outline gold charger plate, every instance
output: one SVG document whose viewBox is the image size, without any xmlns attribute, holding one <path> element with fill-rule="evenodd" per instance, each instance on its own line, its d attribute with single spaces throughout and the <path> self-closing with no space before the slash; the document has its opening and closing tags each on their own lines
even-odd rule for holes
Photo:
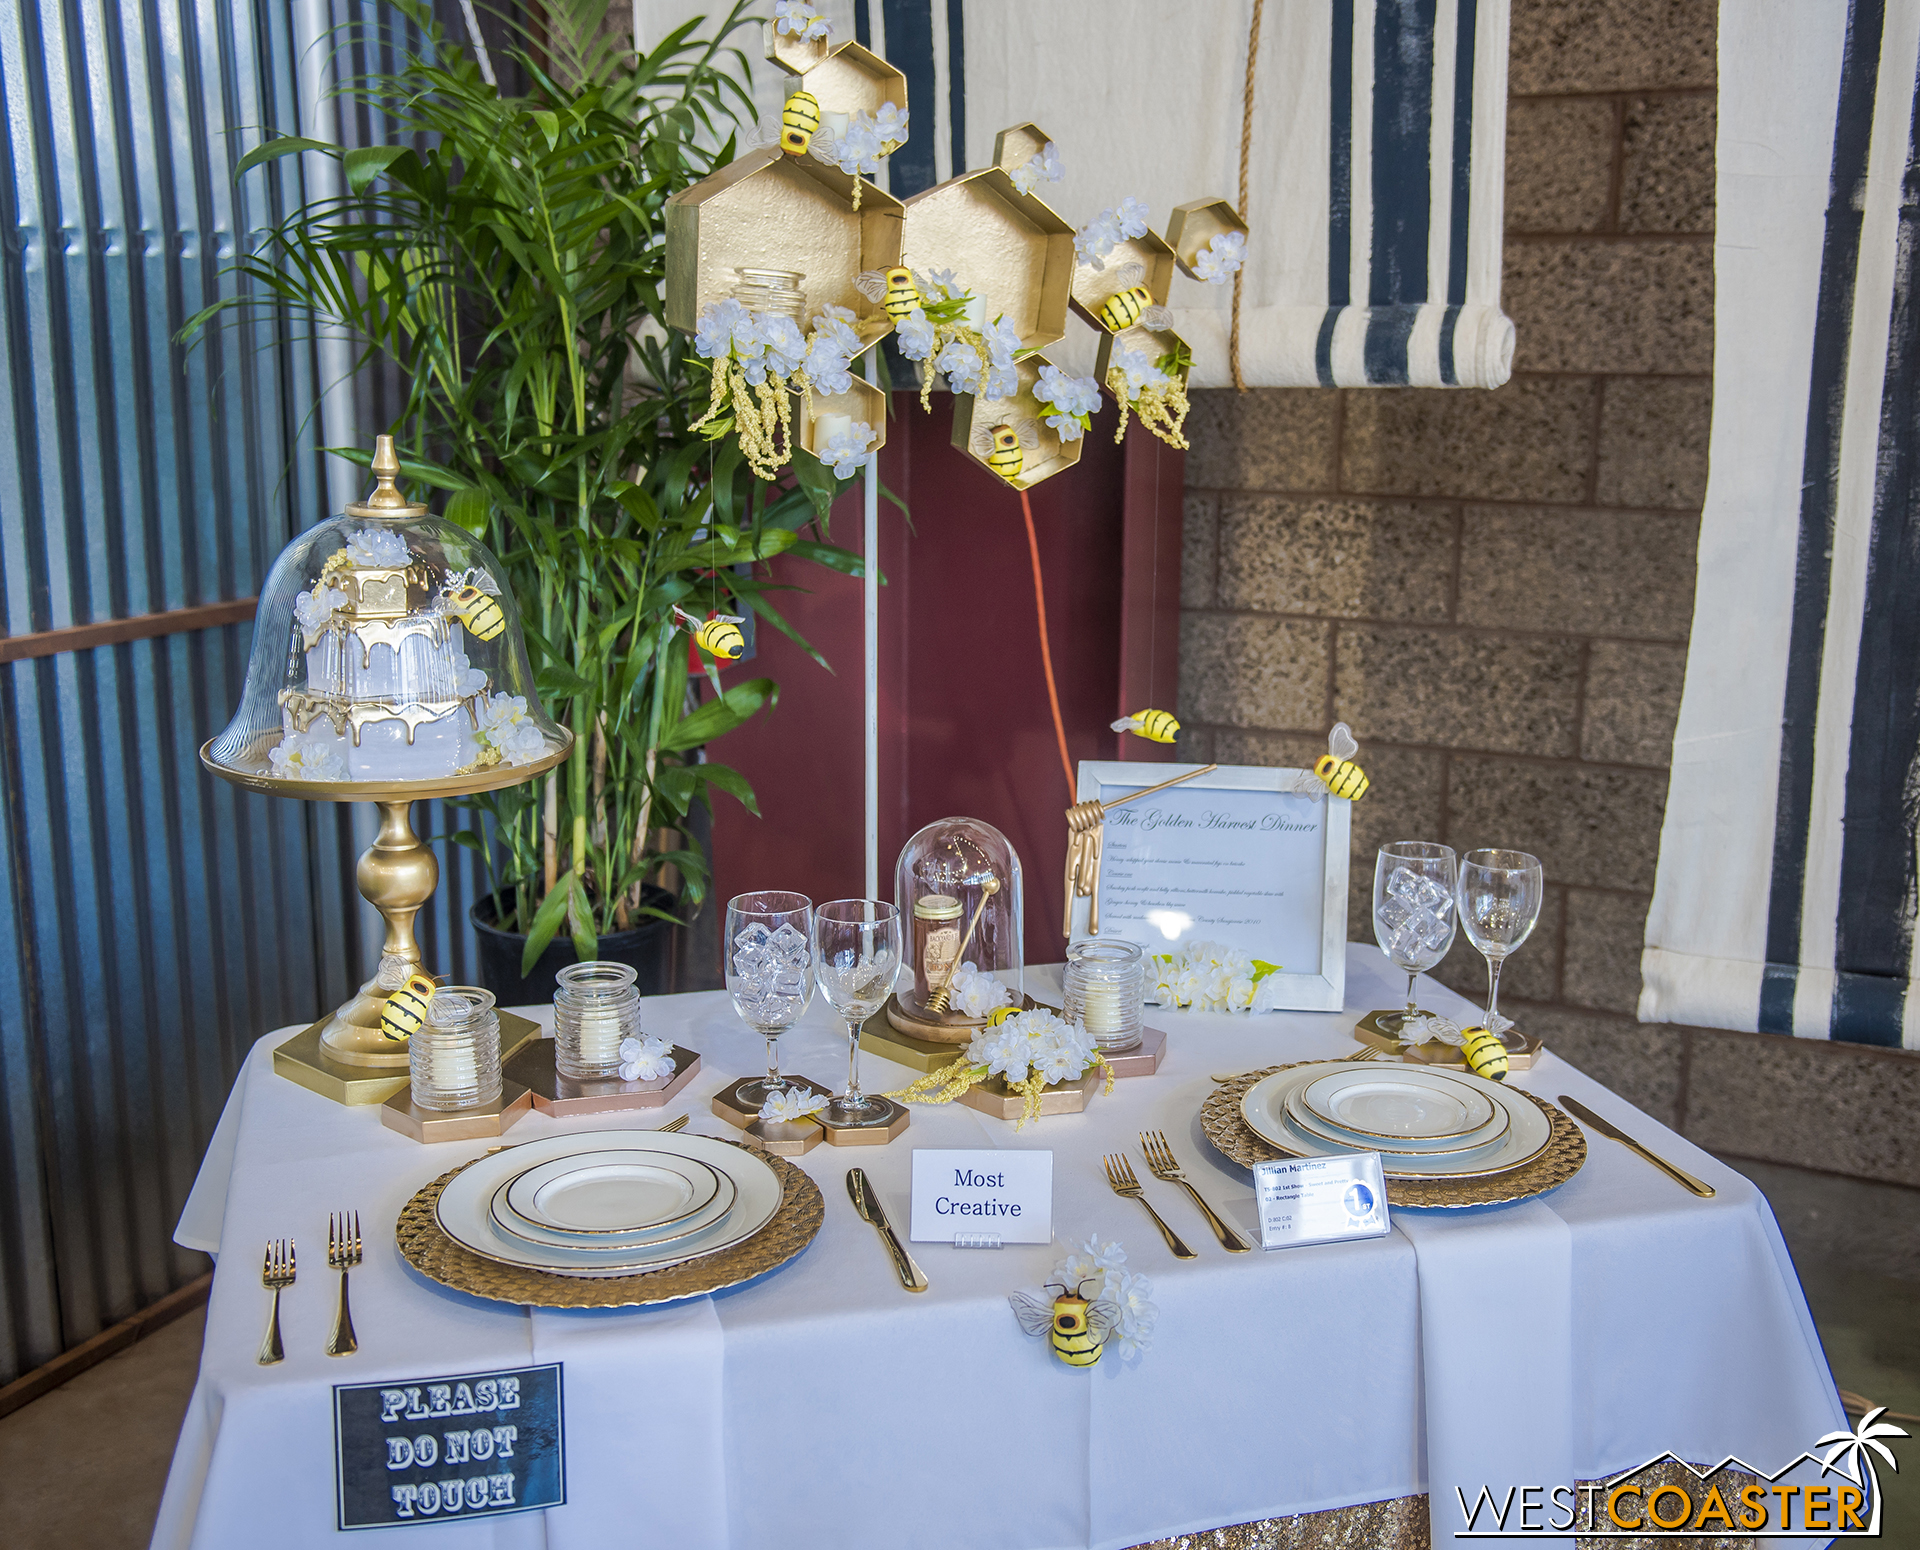
<svg viewBox="0 0 1920 1550">
<path fill-rule="evenodd" d="M 678 1264 L 623 1277 L 577 1278 L 492 1262 L 456 1243 L 438 1226 L 436 1204 L 444 1187 L 472 1162 L 443 1174 L 416 1192 L 402 1209 L 396 1224 L 396 1240 L 403 1257 L 426 1277 L 469 1295 L 523 1305 L 558 1308 L 644 1307 L 714 1292 L 746 1282 L 788 1263 L 810 1244 L 822 1225 L 824 1210 L 821 1192 L 807 1174 L 779 1156 L 743 1146 L 765 1161 L 781 1181 L 782 1199 L 768 1225 L 740 1244 Z"/>
<path fill-rule="evenodd" d="M 1388 1203 L 1395 1208 L 1453 1209 L 1515 1202 L 1549 1192 L 1571 1179 L 1584 1164 L 1587 1148 L 1581 1128 L 1553 1105 L 1519 1088 L 1508 1091 L 1537 1105 L 1551 1122 L 1548 1144 L 1531 1160 L 1494 1177 L 1466 1179 L 1386 1179 Z M 1202 1130 L 1216 1150 L 1243 1167 L 1291 1155 L 1268 1144 L 1247 1126 L 1241 1114 L 1241 1100 L 1256 1081 L 1294 1066 L 1321 1062 L 1293 1062 L 1246 1073 L 1216 1087 L 1201 1106 Z"/>
</svg>

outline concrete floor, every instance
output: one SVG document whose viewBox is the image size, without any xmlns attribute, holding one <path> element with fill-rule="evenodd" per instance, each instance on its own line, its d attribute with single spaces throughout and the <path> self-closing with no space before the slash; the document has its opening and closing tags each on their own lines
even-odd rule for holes
<svg viewBox="0 0 1920 1550">
<path fill-rule="evenodd" d="M 137 1550 L 147 1544 L 178 1428 L 194 1382 L 205 1323 L 199 1310 L 0 1421 L 0 1495 L 8 1550 Z M 1797 1265 L 1838 1386 L 1898 1411 L 1920 1415 L 1920 1212 L 1920 1190 L 1833 1177 L 1794 1168 L 1729 1158 L 1767 1193 Z M 1881 1544 L 1920 1545 L 1920 1448 L 1895 1441 L 1895 1454 L 1906 1467 L 1896 1476 L 1881 1476 L 1888 1489 Z M 114 1482 L 112 1490 L 75 1490 L 86 1480 Z"/>
</svg>

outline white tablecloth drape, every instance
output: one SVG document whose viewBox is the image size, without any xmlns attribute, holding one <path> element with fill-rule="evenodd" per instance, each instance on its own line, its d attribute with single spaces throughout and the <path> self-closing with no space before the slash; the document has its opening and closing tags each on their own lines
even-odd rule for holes
<svg viewBox="0 0 1920 1550">
<path fill-rule="evenodd" d="M 1227 1257 L 1177 1190 L 1148 1181 L 1149 1194 L 1201 1257 L 1176 1263 L 1138 1207 L 1106 1189 L 1099 1154 L 1138 1150 L 1136 1132 L 1161 1127 L 1221 1213 L 1255 1234 L 1250 1178 L 1207 1148 L 1195 1118 L 1212 1072 L 1349 1052 L 1354 1013 L 1153 1016 L 1172 1038 L 1162 1071 L 1023 1131 L 960 1106 L 917 1110 L 909 1133 L 887 1149 L 817 1149 L 800 1161 L 826 1194 L 826 1225 L 799 1260 L 753 1285 L 668 1308 L 621 1313 L 528 1312 L 451 1293 L 412 1272 L 394 1249 L 389 1225 L 415 1188 L 489 1143 L 418 1144 L 272 1075 L 269 1035 L 249 1057 L 176 1237 L 220 1255 L 201 1370 L 154 1537 L 155 1547 L 226 1546 L 267 1533 L 284 1547 L 320 1543 L 334 1535 L 331 1386 L 564 1361 L 568 1504 L 540 1514 L 392 1529 L 384 1542 L 590 1550 L 767 1546 L 1124 1547 L 1174 1533 L 1433 1490 L 1436 1543 L 1461 1526 L 1453 1491 L 1567 1483 L 1623 1470 L 1665 1450 L 1705 1463 L 1733 1454 L 1772 1469 L 1844 1421 L 1794 1273 L 1765 1200 L 1751 1184 L 1550 1055 L 1514 1082 L 1551 1098 L 1569 1091 L 1716 1186 L 1717 1199 L 1700 1202 L 1616 1144 L 1593 1136 L 1585 1169 L 1555 1194 L 1513 1208 L 1395 1214 L 1393 1234 L 1369 1241 Z M 1016 1328 L 1006 1294 L 1039 1283 L 1059 1248 L 917 1249 L 932 1290 L 909 1298 L 844 1193 L 846 1169 L 862 1165 L 904 1231 L 913 1147 L 1053 1148 L 1057 1237 L 1119 1239 L 1154 1283 L 1160 1326 L 1147 1354 L 1069 1371 Z M 650 1000 L 648 1026 L 704 1053 L 704 1072 L 668 1110 L 563 1123 L 532 1115 L 509 1140 L 587 1128 L 648 1127 L 689 1109 L 699 1130 L 723 1134 L 706 1101 L 731 1076 L 756 1069 L 758 1046 L 717 993 Z M 327 1212 L 361 1211 L 368 1257 L 353 1279 L 359 1355 L 323 1356 L 335 1293 L 322 1253 Z M 282 1299 L 287 1361 L 264 1369 L 253 1360 L 267 1307 L 254 1270 L 266 1238 L 292 1234 L 302 1242 L 301 1281 Z M 832 1081 L 845 1038 L 819 1005 L 783 1042 L 786 1067 Z M 1354 946 L 1347 972 L 1352 1007 L 1395 1006 L 1402 985 L 1373 948 Z M 869 1056 L 869 1086 L 898 1085 L 907 1073 Z M 1460 998 L 1427 984 L 1424 1004 L 1460 1016 Z M 1037 970 L 1031 989 L 1057 992 L 1057 970 Z"/>
</svg>

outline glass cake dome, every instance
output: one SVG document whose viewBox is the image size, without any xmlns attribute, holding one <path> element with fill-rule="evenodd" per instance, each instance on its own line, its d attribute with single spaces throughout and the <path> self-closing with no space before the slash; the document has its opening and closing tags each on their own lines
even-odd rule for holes
<svg viewBox="0 0 1920 1550">
<path fill-rule="evenodd" d="M 549 719 L 535 694 L 518 612 L 495 557 L 477 538 L 401 495 L 392 437 L 380 436 L 372 463 L 377 488 L 363 501 L 302 534 L 282 551 L 261 590 L 243 699 L 229 726 L 202 751 L 209 768 L 242 784 L 297 795 L 359 799 L 380 794 L 371 788 L 430 785 L 446 791 L 486 789 L 527 779 L 566 755 L 572 736 Z"/>
<path fill-rule="evenodd" d="M 896 865 L 895 902 L 908 936 L 911 982 L 903 974 L 895 999 L 908 1021 L 936 1025 L 962 1038 L 1001 1005 L 1023 1005 L 1023 904 L 1020 860 L 1003 834 L 991 825 L 970 818 L 949 818 L 924 827 L 905 844 Z M 911 1030 L 939 1039 L 931 1027 Z"/>
</svg>

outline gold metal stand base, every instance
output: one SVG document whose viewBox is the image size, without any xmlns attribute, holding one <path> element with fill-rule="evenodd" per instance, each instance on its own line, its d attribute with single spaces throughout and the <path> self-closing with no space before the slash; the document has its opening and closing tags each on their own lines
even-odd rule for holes
<svg viewBox="0 0 1920 1550">
<path fill-rule="evenodd" d="M 823 1131 L 826 1144 L 840 1147 L 883 1146 L 895 1140 L 909 1128 L 912 1114 L 905 1106 L 874 1094 L 868 1094 L 872 1100 L 886 1106 L 887 1114 L 859 1124 L 841 1124 L 834 1121 L 830 1106 L 816 1117 Z"/>
<path fill-rule="evenodd" d="M 1393 1019 L 1391 1026 L 1396 1029 L 1404 1008 L 1372 1010 L 1361 1018 L 1354 1029 L 1354 1037 L 1361 1042 L 1399 1055 L 1405 1063 L 1464 1069 L 1465 1063 L 1459 1047 L 1435 1039 L 1412 1045 L 1403 1044 L 1396 1034 L 1381 1027 L 1380 1019 Z M 1514 1071 L 1528 1070 L 1544 1047 L 1542 1041 L 1535 1036 L 1524 1036 L 1525 1042 L 1519 1050 L 1509 1050 L 1509 1070 Z"/>
<path fill-rule="evenodd" d="M 322 1036 L 332 1018 L 331 1013 L 273 1050 L 273 1069 L 279 1075 L 333 1101 L 350 1105 L 377 1104 L 410 1087 L 410 1074 L 404 1066 L 397 1071 L 343 1063 L 328 1057 L 322 1046 Z M 513 1013 L 499 1012 L 503 1067 L 528 1040 L 539 1037 L 539 1025 Z"/>
<path fill-rule="evenodd" d="M 793 1123 L 763 1121 L 758 1116 L 758 1105 L 741 1096 L 740 1088 L 760 1078 L 742 1078 L 720 1090 L 712 1099 L 712 1111 L 718 1118 L 742 1130 L 770 1152 L 787 1157 L 804 1155 L 825 1140 L 823 1128 L 813 1117 Z M 810 1092 L 830 1096 L 830 1090 L 807 1078 L 788 1076 L 785 1080 Z"/>
<path fill-rule="evenodd" d="M 555 1043 L 550 1037 L 526 1042 L 510 1062 L 503 1064 L 503 1076 L 530 1088 L 532 1104 L 542 1112 L 559 1117 L 626 1110 L 638 1110 L 662 1107 L 679 1094 L 701 1068 L 701 1056 L 678 1045 L 673 1046 L 674 1074 L 651 1082 L 587 1081 L 565 1077 L 557 1071 Z"/>
<path fill-rule="evenodd" d="M 381 1105 L 380 1116 L 384 1125 L 422 1143 L 435 1143 L 500 1135 L 531 1110 L 533 1094 L 525 1087 L 503 1078 L 501 1097 L 490 1104 L 454 1111 L 423 1109 L 413 1102 L 409 1088 L 395 1093 Z"/>
</svg>

